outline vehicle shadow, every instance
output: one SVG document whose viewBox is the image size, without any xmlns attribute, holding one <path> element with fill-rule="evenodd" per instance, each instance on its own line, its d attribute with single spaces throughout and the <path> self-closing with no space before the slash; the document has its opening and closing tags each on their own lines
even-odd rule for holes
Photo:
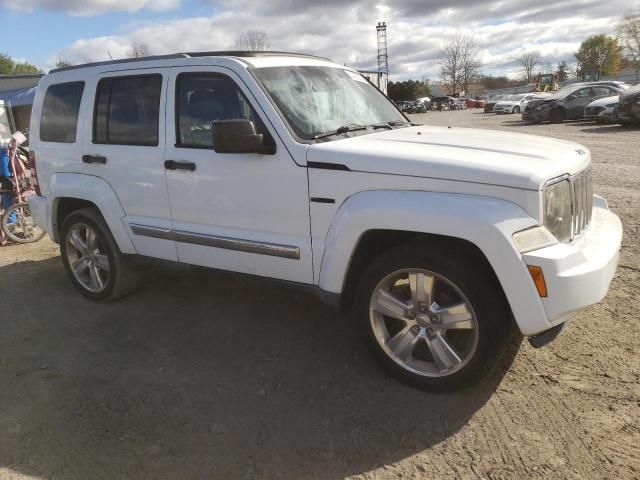
<svg viewBox="0 0 640 480">
<path fill-rule="evenodd" d="M 603 134 L 608 134 L 622 132 L 636 131 L 640 130 L 640 125 L 629 125 L 625 126 L 616 124 L 593 124 L 589 127 L 580 130 L 580 132 L 586 133 Z"/>
<path fill-rule="evenodd" d="M 0 459 L 0 468 L 39 478 L 144 478 L 165 479 L 236 478 L 341 478 L 387 465 L 429 448 L 458 432 L 489 399 L 515 357 L 515 348 L 486 384 L 455 394 L 430 394 L 402 386 L 382 372 L 362 348 L 353 322 L 324 306 L 309 293 L 253 278 L 182 266 L 154 265 L 145 272 L 142 288 L 133 295 L 114 303 L 93 303 L 78 295 L 67 280 L 58 257 L 38 262 L 21 262 L 0 268 L 0 288 L 3 312 L 0 323 Z"/>
</svg>

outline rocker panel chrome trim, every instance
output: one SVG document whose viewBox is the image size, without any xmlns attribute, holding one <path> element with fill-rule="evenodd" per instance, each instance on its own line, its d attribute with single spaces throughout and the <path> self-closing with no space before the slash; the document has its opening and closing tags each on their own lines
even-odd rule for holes
<svg viewBox="0 0 640 480">
<path fill-rule="evenodd" d="M 134 234 L 184 243 L 194 244 L 230 250 L 294 259 L 300 259 L 300 248 L 293 246 L 269 243 L 250 240 L 212 235 L 154 227 L 136 224 L 129 224 Z"/>
</svg>

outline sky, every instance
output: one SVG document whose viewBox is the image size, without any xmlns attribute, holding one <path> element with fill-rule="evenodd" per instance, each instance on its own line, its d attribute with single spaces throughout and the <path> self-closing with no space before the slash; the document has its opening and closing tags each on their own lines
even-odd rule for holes
<svg viewBox="0 0 640 480">
<path fill-rule="evenodd" d="M 371 69 L 377 67 L 376 23 L 382 20 L 387 23 L 389 67 L 392 80 L 438 78 L 438 51 L 457 32 L 472 34 L 480 44 L 482 73 L 518 77 L 520 70 L 517 59 L 523 53 L 538 53 L 543 61 L 556 65 L 560 60 L 573 61 L 573 54 L 587 35 L 614 32 L 616 23 L 637 4 L 633 0 L 521 0 L 495 1 L 473 0 L 385 0 L 377 3 L 368 0 L 214 0 L 0 0 L 0 51 L 18 60 L 34 63 L 45 71 L 53 67 L 58 59 L 79 63 L 124 57 L 132 41 L 144 41 L 155 55 L 183 51 L 233 50 L 238 35 L 249 30 L 264 31 L 269 37 L 272 49 L 317 54 L 358 69 Z"/>
</svg>

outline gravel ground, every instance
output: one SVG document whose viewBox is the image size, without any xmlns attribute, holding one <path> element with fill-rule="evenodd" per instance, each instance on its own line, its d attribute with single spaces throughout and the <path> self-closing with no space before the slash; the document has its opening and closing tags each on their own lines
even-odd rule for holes
<svg viewBox="0 0 640 480">
<path fill-rule="evenodd" d="M 564 335 L 548 347 L 535 351 L 525 342 L 507 372 L 508 364 L 485 385 L 454 395 L 431 395 L 407 388 L 383 374 L 361 346 L 352 323 L 328 309 L 313 296 L 257 280 L 181 266 L 154 266 L 148 270 L 140 292 L 114 304 L 95 304 L 81 298 L 66 279 L 56 245 L 44 240 L 34 245 L 0 248 L 0 479 L 9 479 L 283 479 L 393 478 L 474 479 L 640 479 L 640 370 L 638 310 L 640 303 L 640 177 L 640 130 L 580 123 L 557 125 L 524 125 L 514 116 L 488 115 L 472 110 L 463 112 L 432 112 L 414 117 L 416 121 L 433 124 L 480 127 L 553 136 L 583 143 L 593 152 L 595 192 L 606 197 L 612 209 L 622 217 L 625 233 L 621 262 L 607 299 L 580 314 Z"/>
</svg>

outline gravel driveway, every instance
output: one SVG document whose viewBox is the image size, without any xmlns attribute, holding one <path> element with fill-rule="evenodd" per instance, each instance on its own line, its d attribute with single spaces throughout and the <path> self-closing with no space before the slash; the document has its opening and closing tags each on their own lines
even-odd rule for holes
<svg viewBox="0 0 640 480">
<path fill-rule="evenodd" d="M 93 304 L 76 293 L 66 278 L 56 245 L 45 239 L 35 245 L 0 247 L 0 479 L 307 479 L 371 478 L 488 479 L 640 479 L 640 327 L 639 323 L 640 291 L 640 129 L 580 123 L 525 125 L 517 117 L 469 112 L 432 112 L 414 117 L 415 121 L 457 127 L 479 127 L 545 135 L 577 141 L 589 147 L 593 153 L 595 192 L 606 197 L 612 209 L 622 217 L 625 235 L 619 270 L 606 300 L 582 313 L 562 337 L 546 348 L 535 350 L 524 342 L 509 371 L 508 364 L 485 385 L 454 395 L 433 395 L 406 388 L 381 372 L 361 345 L 352 322 L 328 309 L 312 295 L 255 279 L 182 266 L 156 265 L 148 269 L 140 292 L 114 304 Z"/>
</svg>

